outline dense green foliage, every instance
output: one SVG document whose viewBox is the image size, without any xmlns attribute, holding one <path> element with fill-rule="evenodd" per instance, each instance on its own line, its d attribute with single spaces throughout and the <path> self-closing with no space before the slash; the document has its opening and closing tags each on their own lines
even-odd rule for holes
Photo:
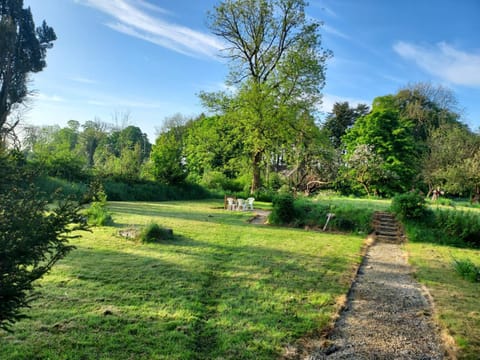
<svg viewBox="0 0 480 360">
<path fill-rule="evenodd" d="M 53 193 L 49 197 L 50 201 L 55 200 L 56 205 L 52 208 L 48 206 L 48 202 L 33 184 L 34 176 L 24 162 L 21 155 L 9 156 L 2 153 L 0 157 L 0 284 L 0 329 L 8 329 L 12 323 L 24 317 L 23 308 L 29 306 L 33 298 L 33 283 L 49 271 L 55 263 L 66 255 L 73 247 L 68 244 L 69 240 L 79 236 L 71 234 L 73 231 L 86 228 L 78 207 L 75 203 L 54 198 Z"/>
<path fill-rule="evenodd" d="M 294 197 L 290 194 L 280 194 L 273 199 L 272 206 L 272 211 L 269 217 L 269 222 L 273 224 L 289 224 L 293 222 L 296 217 L 294 205 Z"/>
<path fill-rule="evenodd" d="M 437 210 L 435 213 L 435 217 L 434 226 L 441 231 L 447 236 L 455 240 L 459 243 L 474 247 L 480 247 L 480 213 L 470 211 L 448 210 Z"/>
<path fill-rule="evenodd" d="M 211 197 L 209 192 L 199 185 L 193 184 L 184 184 L 177 186 L 171 185 L 167 185 L 152 181 L 145 181 L 130 183 L 110 181 L 106 181 L 104 184 L 107 198 L 112 201 L 157 201 L 180 200 L 184 200 L 203 199 Z"/>
<path fill-rule="evenodd" d="M 258 172 L 262 184 L 253 195 L 257 198 L 270 199 L 281 191 L 311 195 L 320 189 L 327 188 L 346 194 L 389 197 L 418 188 L 429 196 L 435 188 L 450 195 L 479 198 L 480 184 L 480 137 L 459 121 L 451 108 L 439 106 L 420 83 L 391 95 L 377 97 L 369 113 L 365 106 L 349 107 L 348 103 L 337 104 L 324 124 L 318 124 L 313 113 L 303 112 L 288 113 L 294 106 L 288 106 L 271 117 L 272 122 L 263 124 L 268 130 L 254 124 L 248 130 L 243 121 L 250 122 L 249 115 L 232 113 L 224 111 L 215 116 L 201 115 L 195 118 L 186 118 L 178 114 L 166 119 L 153 147 L 138 127 L 128 126 L 122 129 L 99 121 L 88 121 L 82 125 L 72 119 L 64 129 L 58 126 L 28 127 L 23 145 L 28 162 L 44 173 L 42 187 L 53 189 L 60 184 L 64 191 L 81 199 L 86 184 L 96 177 L 101 178 L 109 200 L 175 200 L 204 197 L 209 193 L 198 188 L 204 187 L 221 196 L 225 193 L 247 196 L 251 193 L 253 178 L 251 143 L 248 134 L 257 131 L 271 135 L 259 157 Z M 278 117 L 291 116 L 291 122 L 282 125 L 277 121 Z M 228 104 L 232 104 L 242 98 L 229 98 Z"/>
<path fill-rule="evenodd" d="M 92 202 L 90 206 L 86 209 L 85 213 L 87 216 L 87 221 L 89 225 L 94 226 L 104 226 L 110 224 L 112 221 L 112 217 L 110 213 L 107 209 L 107 197 L 105 192 L 103 186 L 100 181 L 96 180 L 90 184 L 89 191 L 86 196 L 87 200 Z"/>
<path fill-rule="evenodd" d="M 323 127 L 326 131 L 332 143 L 335 148 L 341 148 L 343 144 L 342 139 L 346 133 L 355 123 L 358 118 L 367 115 L 369 112 L 369 108 L 364 104 L 360 104 L 355 108 L 351 108 L 348 102 L 337 103 L 333 105 L 332 111 L 326 118 Z"/>
<path fill-rule="evenodd" d="M 425 199 L 426 198 L 416 191 L 407 193 L 395 196 L 392 200 L 391 209 L 398 219 L 402 221 L 406 220 L 419 219 L 425 218 L 429 216 L 429 211 L 427 208 Z"/>
</svg>

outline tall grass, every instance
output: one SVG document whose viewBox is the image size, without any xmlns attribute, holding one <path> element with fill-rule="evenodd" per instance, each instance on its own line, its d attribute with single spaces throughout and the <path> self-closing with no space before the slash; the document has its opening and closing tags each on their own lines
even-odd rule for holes
<svg viewBox="0 0 480 360">
<path fill-rule="evenodd" d="M 424 218 L 406 221 L 404 223 L 406 233 L 410 241 L 417 242 L 424 242 L 461 247 L 480 248 L 480 213 L 472 211 L 468 211 L 444 209 L 439 208 L 428 213 Z"/>
<path fill-rule="evenodd" d="M 46 194 L 52 194 L 58 191 L 64 196 L 74 199 L 78 201 L 82 201 L 85 193 L 88 191 L 88 185 L 84 183 L 76 182 L 71 182 L 64 179 L 47 176 L 43 176 L 36 179 L 36 184 L 41 192 L 43 192 Z"/>
<path fill-rule="evenodd" d="M 364 207 L 361 203 L 337 201 L 328 199 L 324 200 L 313 200 L 306 198 L 300 198 L 294 201 L 287 195 L 282 195 L 273 202 L 273 210 L 270 219 L 273 223 L 280 224 L 288 224 L 297 227 L 324 228 L 327 222 L 328 214 L 331 214 L 327 229 L 336 231 L 353 232 L 367 234 L 374 230 L 372 221 L 375 210 L 374 207 Z"/>
<path fill-rule="evenodd" d="M 199 185 L 193 184 L 187 184 L 179 186 L 174 186 L 154 182 L 128 183 L 107 181 L 104 184 L 106 193 L 109 200 L 116 201 L 163 201 L 186 200 L 205 199 L 211 196 L 208 191 Z"/>
</svg>

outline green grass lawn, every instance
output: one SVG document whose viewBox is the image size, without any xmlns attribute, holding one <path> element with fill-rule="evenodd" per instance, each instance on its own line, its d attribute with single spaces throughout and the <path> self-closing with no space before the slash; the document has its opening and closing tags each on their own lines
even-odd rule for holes
<svg viewBox="0 0 480 360">
<path fill-rule="evenodd" d="M 13 334 L 0 333 L 0 359 L 275 359 L 281 355 L 286 345 L 316 334 L 327 325 L 336 309 L 336 302 L 348 289 L 354 269 L 360 261 L 360 250 L 365 237 L 313 232 L 248 224 L 251 214 L 222 210 L 223 201 L 142 203 L 135 202 L 109 203 L 116 226 L 97 228 L 74 242 L 77 248 L 56 266 L 51 273 L 39 282 L 41 295 L 27 313 L 31 318 L 15 324 Z M 161 244 L 142 244 L 119 237 L 117 231 L 126 226 L 141 226 L 153 221 L 174 230 L 175 239 Z"/>
<path fill-rule="evenodd" d="M 332 204 L 338 206 L 350 206 L 356 208 L 364 208 L 371 209 L 375 211 L 387 211 L 391 204 L 391 200 L 387 199 L 374 199 L 362 198 L 339 196 L 326 196 L 320 195 L 316 197 L 316 201 Z"/>
<path fill-rule="evenodd" d="M 458 348 L 458 359 L 479 359 L 480 349 L 480 283 L 473 283 L 464 279 L 454 270 L 453 263 L 454 258 L 458 260 L 469 259 L 478 265 L 480 264 L 480 250 L 462 249 L 432 244 L 418 243 L 407 243 L 407 249 L 410 255 L 410 262 L 416 270 L 415 277 L 428 288 L 435 302 L 437 320 L 448 332 L 454 339 Z"/>
</svg>

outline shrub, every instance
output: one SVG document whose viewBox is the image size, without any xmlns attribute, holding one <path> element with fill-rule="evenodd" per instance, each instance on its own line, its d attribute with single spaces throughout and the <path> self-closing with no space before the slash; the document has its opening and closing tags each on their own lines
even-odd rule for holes
<svg viewBox="0 0 480 360">
<path fill-rule="evenodd" d="M 454 259 L 453 265 L 456 271 L 465 279 L 472 282 L 480 282 L 480 267 L 475 265 L 471 260 L 467 259 L 460 260 Z"/>
<path fill-rule="evenodd" d="M 427 216 L 429 211 L 426 206 L 425 198 L 418 193 L 414 192 L 407 193 L 395 196 L 392 200 L 391 209 L 397 216 L 401 220 L 406 220 L 419 219 L 423 218 Z"/>
<path fill-rule="evenodd" d="M 205 172 L 201 180 L 200 184 L 205 187 L 209 189 L 216 190 L 221 190 L 229 192 L 237 192 L 242 190 L 243 186 L 241 183 L 233 179 L 228 178 L 225 174 L 219 171 L 209 171 Z"/>
<path fill-rule="evenodd" d="M 106 203 L 100 202 L 93 202 L 90 206 L 86 211 L 87 219 L 87 223 L 91 226 L 104 226 L 112 223 L 112 217 L 106 208 Z"/>
<path fill-rule="evenodd" d="M 105 193 L 103 185 L 98 181 L 94 181 L 90 186 L 90 199 L 94 201 L 86 211 L 86 214 L 88 218 L 87 223 L 92 226 L 104 226 L 109 224 L 113 221 L 111 215 L 106 208 L 107 204 L 107 197 Z"/>
<path fill-rule="evenodd" d="M 142 230 L 140 234 L 140 241 L 148 243 L 154 242 L 158 242 L 164 240 L 169 240 L 173 238 L 173 231 L 169 229 L 166 229 L 155 223 L 148 223 Z"/>
<path fill-rule="evenodd" d="M 270 223 L 275 224 L 289 224 L 295 221 L 295 215 L 294 200 L 293 195 L 289 194 L 280 194 L 274 198 L 272 204 L 273 208 L 269 219 Z"/>
</svg>

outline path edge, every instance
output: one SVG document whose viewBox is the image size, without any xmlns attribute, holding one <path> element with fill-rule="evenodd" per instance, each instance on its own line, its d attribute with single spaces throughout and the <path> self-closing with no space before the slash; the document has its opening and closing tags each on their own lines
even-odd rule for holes
<svg viewBox="0 0 480 360">
<path fill-rule="evenodd" d="M 306 358 L 315 351 L 327 348 L 329 343 L 330 343 L 329 338 L 333 332 L 337 323 L 351 298 L 353 289 L 357 281 L 359 273 L 366 261 L 366 256 L 370 248 L 375 244 L 376 240 L 375 232 L 371 232 L 365 239 L 360 250 L 359 255 L 361 257 L 361 261 L 352 269 L 351 278 L 348 290 L 345 294 L 339 296 L 335 301 L 336 307 L 328 325 L 321 329 L 317 332 L 297 341 L 295 344 L 289 344 L 285 346 L 283 354 L 279 358 L 279 360 L 300 360 Z"/>
</svg>

